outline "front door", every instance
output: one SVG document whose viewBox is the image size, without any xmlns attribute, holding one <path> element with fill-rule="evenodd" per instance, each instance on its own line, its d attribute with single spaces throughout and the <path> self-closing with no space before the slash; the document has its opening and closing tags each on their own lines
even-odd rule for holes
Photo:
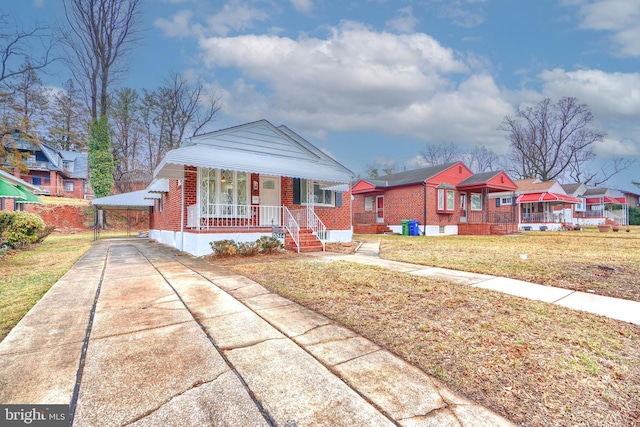
<svg viewBox="0 0 640 427">
<path fill-rule="evenodd" d="M 465 193 L 460 193 L 460 222 L 463 223 L 467 222 L 467 194 Z"/>
<path fill-rule="evenodd" d="M 260 226 L 280 226 L 281 208 L 280 177 L 272 176 L 267 176 L 261 175 L 259 184 L 260 186 L 259 194 L 260 200 Z"/>
<path fill-rule="evenodd" d="M 376 199 L 376 223 L 384 223 L 384 196 L 377 196 Z"/>
</svg>

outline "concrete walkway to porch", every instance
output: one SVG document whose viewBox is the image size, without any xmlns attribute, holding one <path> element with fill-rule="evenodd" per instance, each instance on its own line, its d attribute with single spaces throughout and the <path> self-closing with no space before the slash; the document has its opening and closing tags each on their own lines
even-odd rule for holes
<svg viewBox="0 0 640 427">
<path fill-rule="evenodd" d="M 379 258 L 380 241 L 367 241 L 360 246 L 355 255 L 342 255 L 327 253 L 317 253 L 313 255 L 324 257 L 328 260 L 343 260 L 381 267 L 416 275 L 435 278 L 505 293 L 524 298 L 557 304 L 569 308 L 587 312 L 635 324 L 640 325 L 640 302 L 610 297 L 527 282 L 515 279 L 427 266 L 387 260 Z"/>
</svg>

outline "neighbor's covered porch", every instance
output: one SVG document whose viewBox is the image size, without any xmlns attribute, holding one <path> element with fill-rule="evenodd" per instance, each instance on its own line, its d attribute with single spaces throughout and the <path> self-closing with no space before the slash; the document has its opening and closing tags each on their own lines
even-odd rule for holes
<svg viewBox="0 0 640 427">
<path fill-rule="evenodd" d="M 519 219 L 518 226 L 520 230 L 557 230 L 566 229 L 567 226 L 573 226 L 577 224 L 574 215 L 576 205 L 582 202 L 578 199 L 567 195 L 549 192 L 542 192 L 540 193 L 534 193 L 522 194 L 517 197 L 516 202 L 518 206 L 518 215 Z"/>
</svg>

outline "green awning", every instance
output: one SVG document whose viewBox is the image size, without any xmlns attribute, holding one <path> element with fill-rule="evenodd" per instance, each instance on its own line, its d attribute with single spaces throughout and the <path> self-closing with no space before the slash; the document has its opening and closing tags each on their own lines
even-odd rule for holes
<svg viewBox="0 0 640 427">
<path fill-rule="evenodd" d="M 19 185 L 15 186 L 22 194 L 24 198 L 24 200 L 16 200 L 16 203 L 27 203 L 42 204 L 42 201 L 28 190 L 25 188 Z"/>
<path fill-rule="evenodd" d="M 15 186 L 8 183 L 1 179 L 0 180 L 0 198 L 10 198 L 17 199 L 26 200 L 26 196 L 24 196 L 22 192 L 15 187 Z"/>
</svg>

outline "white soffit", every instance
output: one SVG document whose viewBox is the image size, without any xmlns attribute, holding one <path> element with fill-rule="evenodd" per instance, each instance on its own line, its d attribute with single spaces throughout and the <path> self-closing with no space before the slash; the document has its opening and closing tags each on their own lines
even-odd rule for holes
<svg viewBox="0 0 640 427">
<path fill-rule="evenodd" d="M 132 192 L 98 198 L 92 200 L 92 205 L 98 208 L 105 209 L 143 209 L 154 206 L 154 200 L 144 198 L 149 194 L 147 190 L 141 190 Z"/>
</svg>

